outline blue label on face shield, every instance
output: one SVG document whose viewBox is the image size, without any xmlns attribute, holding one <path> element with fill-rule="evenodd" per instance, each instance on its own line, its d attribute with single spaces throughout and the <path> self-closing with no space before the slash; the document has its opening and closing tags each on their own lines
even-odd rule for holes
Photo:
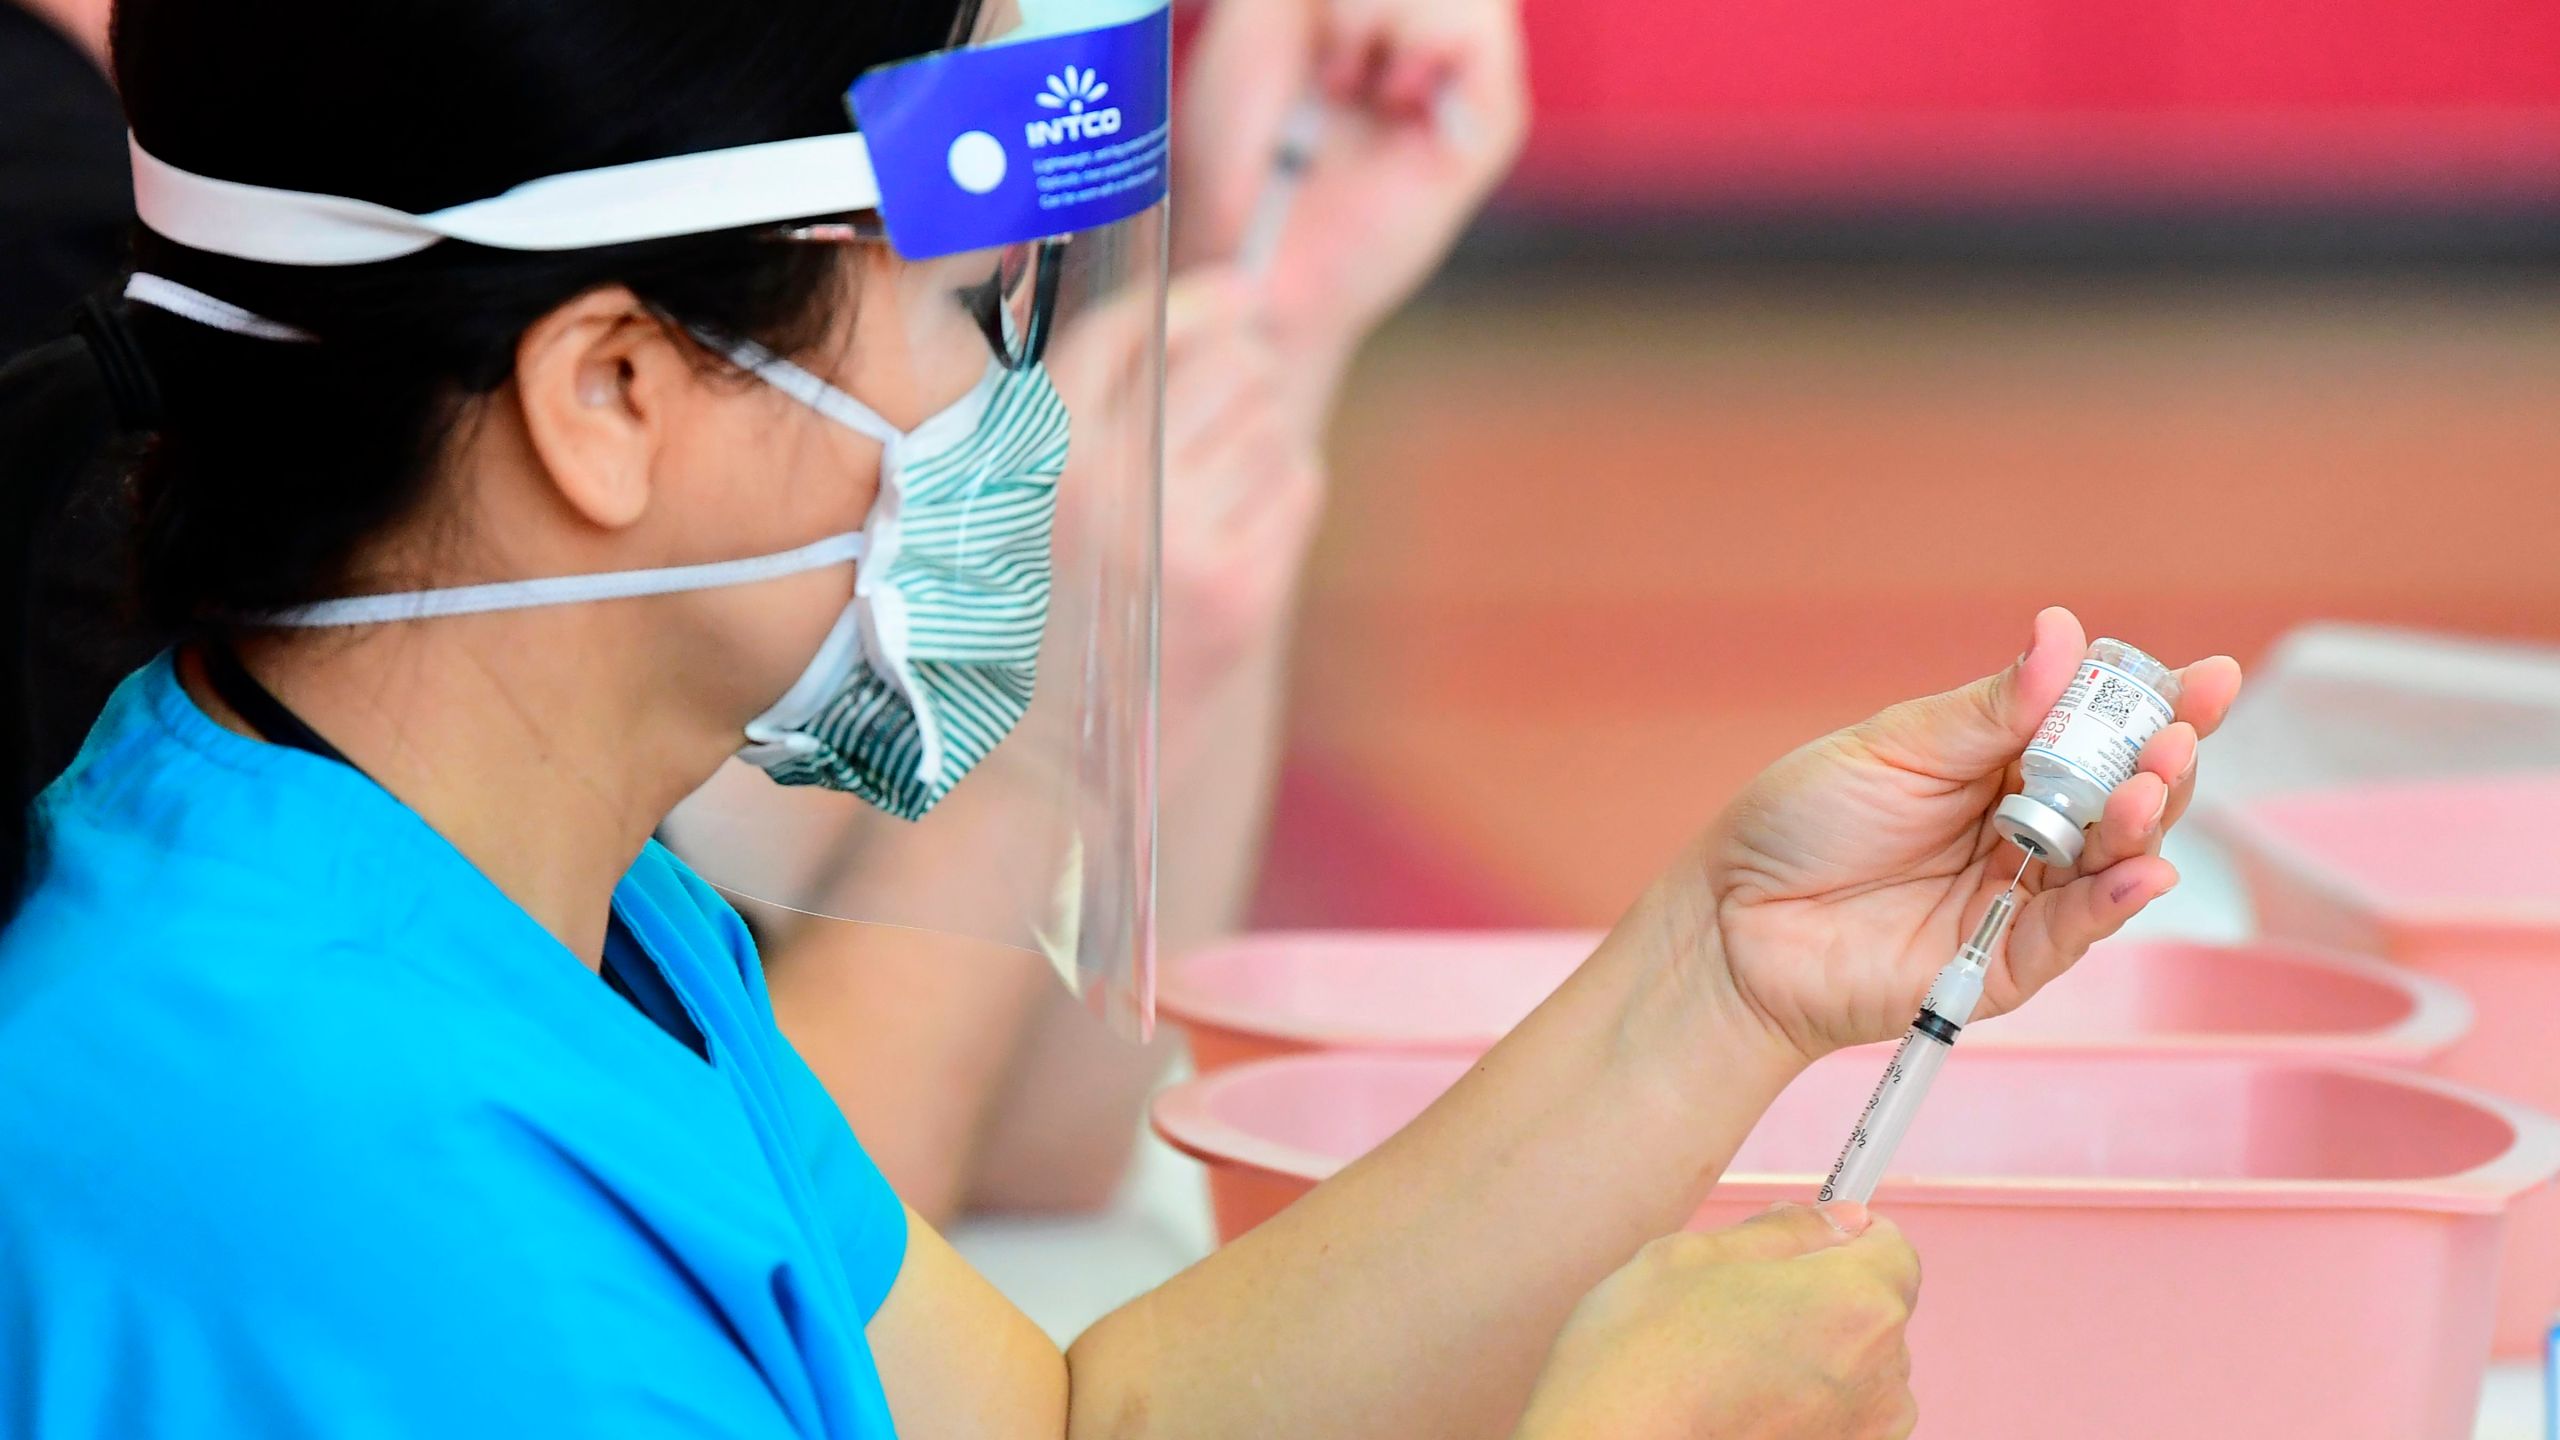
<svg viewBox="0 0 2560 1440">
<path fill-rule="evenodd" d="M 912 261 L 1105 226 L 1143 211 L 1167 194 L 1170 72 L 1169 7 L 1122 24 L 936 54 L 870 72 L 855 83 L 848 97 L 871 157 L 881 194 L 881 214 L 898 254 Z"/>
</svg>

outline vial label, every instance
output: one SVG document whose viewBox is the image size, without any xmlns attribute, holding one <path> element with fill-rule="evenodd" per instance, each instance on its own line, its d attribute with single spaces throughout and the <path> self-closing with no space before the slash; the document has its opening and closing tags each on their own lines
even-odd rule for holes
<svg viewBox="0 0 2560 1440">
<path fill-rule="evenodd" d="M 2157 693 L 2117 668 L 2095 660 L 2085 661 L 2070 687 L 2048 716 L 2031 744 L 2030 753 L 2040 752 L 2084 774 L 2101 788 L 2111 791 L 2132 776 L 2142 746 L 2172 719 L 2172 707 Z"/>
</svg>

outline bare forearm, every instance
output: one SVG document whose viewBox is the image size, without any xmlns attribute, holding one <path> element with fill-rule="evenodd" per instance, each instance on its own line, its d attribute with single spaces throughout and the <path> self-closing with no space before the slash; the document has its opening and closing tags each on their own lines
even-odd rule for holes
<svg viewBox="0 0 2560 1440">
<path fill-rule="evenodd" d="M 1682 1224 L 1765 1107 L 1802 1063 L 1722 986 L 1712 931 L 1648 898 L 1573 980 L 1415 1124 L 1298 1204 L 1217 1255 L 1097 1325 L 1071 1352 L 1077 1436 L 1492 1436 L 1511 1425 L 1548 1346 L 1575 1299 L 1647 1240 Z"/>
<path fill-rule="evenodd" d="M 968 1178 L 965 1202 L 970 1209 L 1051 1213 L 1089 1211 L 1107 1203 L 1127 1168 L 1145 1099 L 1162 1077 L 1176 1041 L 1139 1048 L 1103 1032 L 1075 999 L 1059 992 L 1033 1002 L 1000 1097 L 986 1116 L 986 1138 Z M 1230 934 L 1242 924 L 1261 865 L 1284 712 L 1285 644 L 1276 638 L 1249 657 L 1196 719 L 1179 752 L 1167 755 L 1158 929 L 1167 963 Z"/>
<path fill-rule="evenodd" d="M 1053 1214 L 1091 1213 L 1108 1205 L 1128 1169 L 1145 1101 L 1161 1080 L 1180 1042 L 1165 1034 L 1143 1048 L 1105 1030 L 1079 1000 L 1054 983 L 1033 1003 L 998 1100 L 986 1117 L 984 1137 L 969 1171 L 965 1207 L 972 1211 Z"/>
<path fill-rule="evenodd" d="M 1263 860 L 1284 724 L 1288 662 L 1285 629 L 1248 655 L 1206 709 L 1184 755 L 1176 756 L 1165 791 L 1161 858 L 1160 939 L 1167 957 L 1176 957 L 1231 934 L 1243 921 Z"/>
<path fill-rule="evenodd" d="M 1324 438 L 1329 436 L 1337 403 L 1350 371 L 1369 335 L 1368 328 L 1348 325 L 1338 317 L 1313 315 L 1297 317 L 1274 317 L 1274 341 L 1288 358 L 1281 401 L 1284 411 L 1300 434 L 1316 438 L 1317 450 L 1322 451 Z"/>
<path fill-rule="evenodd" d="M 1005 947 L 913 930 L 807 918 L 767 955 L 766 971 L 778 1023 L 837 1103 L 883 1174 L 911 1207 L 937 1224 L 960 1207 L 987 1120 L 1012 1062 L 1016 1039 L 1053 983 L 1042 960 Z"/>
</svg>

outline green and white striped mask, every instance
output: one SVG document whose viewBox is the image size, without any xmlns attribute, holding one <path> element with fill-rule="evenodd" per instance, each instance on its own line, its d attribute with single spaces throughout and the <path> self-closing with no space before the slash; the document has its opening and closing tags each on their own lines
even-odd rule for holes
<svg viewBox="0 0 2560 1440">
<path fill-rule="evenodd" d="M 996 362 L 966 397 L 902 433 L 850 395 L 769 352 L 739 346 L 734 357 L 778 389 L 885 446 L 880 491 L 863 531 L 855 596 L 798 682 L 749 726 L 741 756 L 784 784 L 813 784 L 853 793 L 892 815 L 912 820 L 928 812 L 1018 724 L 1031 702 L 1051 591 L 1051 535 L 1070 429 L 1067 407 L 1040 365 L 1010 371 Z"/>
</svg>

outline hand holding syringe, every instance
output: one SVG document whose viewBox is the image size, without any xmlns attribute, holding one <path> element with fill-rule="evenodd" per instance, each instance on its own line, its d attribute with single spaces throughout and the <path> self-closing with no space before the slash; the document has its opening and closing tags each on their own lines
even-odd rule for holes
<svg viewBox="0 0 2560 1440">
<path fill-rule="evenodd" d="M 1295 101 L 1284 120 L 1272 157 L 1270 172 L 1259 194 L 1238 251 L 1238 263 L 1247 275 L 1258 278 L 1266 274 L 1276 253 L 1303 178 L 1313 162 L 1323 132 L 1324 104 L 1320 95 L 1312 91 Z"/>
<path fill-rule="evenodd" d="M 1247 275 L 1258 278 L 1267 274 L 1276 255 L 1305 175 L 1314 163 L 1324 135 L 1327 105 L 1321 92 L 1312 89 L 1297 99 L 1284 117 L 1267 176 L 1236 252 L 1239 266 Z M 1443 87 L 1436 95 L 1432 108 L 1433 123 L 1443 142 L 1462 147 L 1473 143 L 1474 122 L 1462 97 L 1453 87 Z"/>
<path fill-rule="evenodd" d="M 2094 821 L 2114 788 L 2133 776 L 2141 749 L 2171 718 L 2181 685 L 2176 674 L 2136 648 L 2103 638 L 2092 646 L 2071 686 L 2051 711 L 2020 764 L 2027 789 L 2004 800 L 1994 814 L 1994 828 L 2025 854 L 2009 886 L 1994 898 L 1971 938 L 1935 980 L 1819 1195 L 1820 1200 L 1867 1202 L 1979 1000 L 1996 947 L 2017 904 L 2017 888 L 2034 862 L 2050 859 L 2067 866 L 2080 859 L 2083 826 Z"/>
</svg>

